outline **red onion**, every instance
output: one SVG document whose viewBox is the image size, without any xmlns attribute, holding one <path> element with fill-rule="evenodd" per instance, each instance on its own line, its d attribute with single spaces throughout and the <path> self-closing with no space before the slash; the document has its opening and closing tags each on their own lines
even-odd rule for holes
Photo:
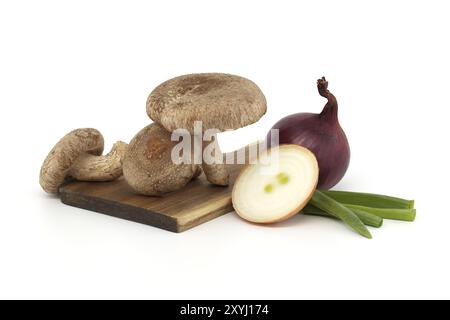
<svg viewBox="0 0 450 320">
<path fill-rule="evenodd" d="M 316 82 L 320 96 L 326 97 L 328 101 L 320 114 L 308 113 L 299 113 L 288 116 L 282 119 L 275 124 L 272 129 L 279 129 L 279 144 L 296 144 L 307 148 L 315 154 L 319 164 L 319 176 L 318 189 L 329 189 L 336 185 L 343 177 L 347 170 L 350 159 L 350 148 L 345 134 L 338 121 L 338 106 L 337 101 L 333 94 L 328 90 L 328 83 L 324 77 Z M 268 145 L 270 143 L 270 131 L 267 138 Z"/>
</svg>

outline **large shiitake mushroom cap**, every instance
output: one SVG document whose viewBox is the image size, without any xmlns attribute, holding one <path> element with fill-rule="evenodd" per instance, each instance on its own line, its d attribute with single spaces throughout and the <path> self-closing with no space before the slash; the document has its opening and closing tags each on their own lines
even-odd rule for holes
<svg viewBox="0 0 450 320">
<path fill-rule="evenodd" d="M 182 188 L 192 179 L 199 175 L 201 172 L 197 166 L 193 164 L 175 164 L 172 160 L 171 155 L 173 147 L 179 142 L 171 141 L 171 134 L 160 125 L 154 122 L 141 130 L 131 141 L 128 147 L 123 164 L 123 171 L 124 177 L 129 185 L 137 192 L 144 195 L 155 196 L 174 191 Z"/>
<path fill-rule="evenodd" d="M 193 132 L 194 121 L 201 121 L 204 129 L 217 129 L 221 131 L 240 128 L 251 124 L 259 120 L 265 113 L 267 108 L 265 96 L 255 83 L 243 77 L 228 74 L 217 73 L 187 74 L 169 80 L 156 87 L 147 99 L 147 113 L 152 120 L 159 123 L 170 132 L 179 128 L 183 128 Z"/>
</svg>

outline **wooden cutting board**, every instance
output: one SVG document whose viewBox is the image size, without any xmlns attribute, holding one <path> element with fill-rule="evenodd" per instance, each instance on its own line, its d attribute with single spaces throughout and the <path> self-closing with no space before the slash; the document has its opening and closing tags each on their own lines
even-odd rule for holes
<svg viewBox="0 0 450 320">
<path fill-rule="evenodd" d="M 72 182 L 65 185 L 60 188 L 61 201 L 65 204 L 132 221 L 179 233 L 194 227 L 232 211 L 231 193 L 234 182 L 243 165 L 229 165 L 230 175 L 230 185 L 226 187 L 214 186 L 207 182 L 203 173 L 198 179 L 189 183 L 185 188 L 161 197 L 152 197 L 137 195 L 122 178 L 112 182 Z"/>
</svg>

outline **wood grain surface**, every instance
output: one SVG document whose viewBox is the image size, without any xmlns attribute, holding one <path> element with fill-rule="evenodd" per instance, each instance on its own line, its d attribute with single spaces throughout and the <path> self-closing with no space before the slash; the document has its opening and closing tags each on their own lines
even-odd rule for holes
<svg viewBox="0 0 450 320">
<path fill-rule="evenodd" d="M 65 185 L 60 188 L 61 201 L 65 204 L 132 221 L 156 227 L 174 232 L 182 232 L 232 211 L 231 194 L 233 184 L 243 165 L 229 165 L 230 175 L 230 185 L 226 187 L 214 186 L 207 182 L 204 174 L 195 180 L 190 182 L 185 188 L 161 197 L 152 197 L 137 195 L 127 184 L 123 178 L 112 182 L 72 182 Z"/>
</svg>

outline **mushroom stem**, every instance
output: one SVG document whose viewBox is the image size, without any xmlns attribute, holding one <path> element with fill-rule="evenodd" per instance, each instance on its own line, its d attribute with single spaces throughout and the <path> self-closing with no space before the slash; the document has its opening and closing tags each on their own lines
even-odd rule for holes
<svg viewBox="0 0 450 320">
<path fill-rule="evenodd" d="M 196 179 L 197 178 L 201 175 L 203 171 L 201 167 L 202 166 L 194 165 L 194 174 L 192 178 L 192 180 Z"/>
<path fill-rule="evenodd" d="M 128 145 L 124 142 L 118 141 L 113 146 L 110 152 L 104 156 L 97 156 L 85 153 L 77 159 L 69 171 L 69 175 L 80 181 L 109 181 L 114 180 L 121 176 L 122 176 L 122 164 Z"/>
<path fill-rule="evenodd" d="M 228 186 L 229 182 L 229 173 L 225 163 L 224 162 L 224 157 L 220 150 L 219 146 L 217 142 L 216 136 L 214 136 L 211 141 L 202 141 L 203 147 L 203 155 L 202 168 L 205 174 L 208 181 L 213 184 L 221 186 Z M 215 153 L 214 158 L 208 150 L 212 148 Z M 205 159 L 205 152 L 207 156 L 215 159 Z M 221 162 L 217 163 L 216 160 L 220 158 Z"/>
</svg>

